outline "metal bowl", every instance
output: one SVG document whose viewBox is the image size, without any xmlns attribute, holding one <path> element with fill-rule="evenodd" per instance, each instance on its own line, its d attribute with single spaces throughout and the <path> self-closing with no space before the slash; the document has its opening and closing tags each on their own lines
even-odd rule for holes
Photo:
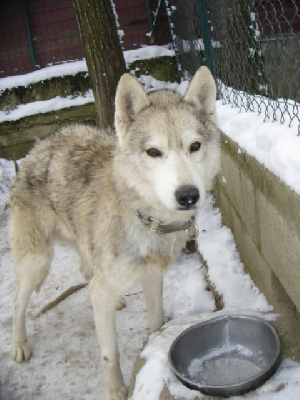
<svg viewBox="0 0 300 400">
<path fill-rule="evenodd" d="M 181 382 L 188 387 L 210 395 L 227 397 L 244 394 L 258 387 L 271 377 L 279 365 L 280 361 L 280 340 L 273 326 L 263 319 L 251 316 L 221 316 L 193 326 L 186 330 L 176 338 L 169 351 L 169 362 L 174 373 Z"/>
</svg>

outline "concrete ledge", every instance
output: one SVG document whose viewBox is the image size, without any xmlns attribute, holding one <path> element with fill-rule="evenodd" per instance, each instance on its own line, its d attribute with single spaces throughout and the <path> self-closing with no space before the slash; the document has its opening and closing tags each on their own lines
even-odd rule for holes
<svg viewBox="0 0 300 400">
<path fill-rule="evenodd" d="M 0 158 L 4 158 L 14 160 L 24 157 L 31 148 L 37 138 L 40 139 L 44 138 L 62 126 L 71 123 L 80 123 L 95 124 L 95 106 L 93 102 L 82 106 L 74 107 L 52 112 L 30 116 L 16 121 L 4 122 L 0 125 Z"/>
<path fill-rule="evenodd" d="M 87 72 L 83 71 L 73 75 L 66 75 L 62 77 L 55 77 L 27 85 L 28 86 L 20 86 L 0 91 L 0 110 L 8 111 L 15 109 L 18 105 L 23 104 L 51 99 L 57 96 L 66 97 L 71 95 L 75 95 L 80 93 L 84 93 L 91 88 L 90 80 Z"/>
<path fill-rule="evenodd" d="M 245 267 L 258 287 L 266 296 L 269 302 L 274 306 L 274 310 L 282 316 L 277 321 L 277 326 L 282 338 L 285 351 L 290 356 L 295 356 L 299 361 L 300 355 L 299 333 L 300 329 L 300 217 L 300 196 L 282 182 L 279 178 L 269 171 L 254 158 L 245 152 L 241 151 L 236 143 L 223 133 L 222 138 L 222 171 L 217 180 L 215 191 L 218 206 L 221 210 L 224 222 L 233 232 L 240 255 Z"/>
</svg>

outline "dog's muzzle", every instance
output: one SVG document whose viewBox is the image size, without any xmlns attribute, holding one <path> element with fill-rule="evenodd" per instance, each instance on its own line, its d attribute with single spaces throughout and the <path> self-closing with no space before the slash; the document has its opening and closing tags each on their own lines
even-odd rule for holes
<svg viewBox="0 0 300 400">
<path fill-rule="evenodd" d="M 184 222 L 180 222 L 176 221 L 172 223 L 168 224 L 164 224 L 161 220 L 156 219 L 150 216 L 148 218 L 139 211 L 136 211 L 135 213 L 142 223 L 150 228 L 150 230 L 156 233 L 160 234 L 164 234 L 176 232 L 181 231 L 186 231 L 187 234 L 190 240 L 195 240 L 198 238 L 199 230 L 194 218 Z"/>
</svg>

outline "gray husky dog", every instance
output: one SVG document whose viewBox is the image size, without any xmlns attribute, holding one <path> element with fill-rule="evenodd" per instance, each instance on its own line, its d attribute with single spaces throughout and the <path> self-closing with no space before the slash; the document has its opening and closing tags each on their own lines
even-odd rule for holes
<svg viewBox="0 0 300 400">
<path fill-rule="evenodd" d="M 11 215 L 10 238 L 13 258 L 16 269 L 16 287 L 13 324 L 12 357 L 18 362 L 29 360 L 31 356 L 25 325 L 25 311 L 32 292 L 40 288 L 49 270 L 55 240 L 66 240 L 75 246 L 80 258 L 82 273 L 88 282 L 94 313 L 96 329 L 101 349 L 101 362 L 104 376 L 106 396 L 108 400 L 124 400 L 127 392 L 120 369 L 115 320 L 116 305 L 122 296 L 134 285 L 141 281 L 147 306 L 149 329 L 154 332 L 164 324 L 164 314 L 162 304 L 163 274 L 179 255 L 188 238 L 196 239 L 197 229 L 194 219 L 197 209 L 201 206 L 219 168 L 219 132 L 216 126 L 216 86 L 213 78 L 207 67 L 202 67 L 196 73 L 184 97 L 166 90 L 146 94 L 139 82 L 129 74 L 122 75 L 117 89 L 115 103 L 115 123 L 116 133 L 82 125 L 68 126 L 46 139 L 37 143 L 23 163 L 11 187 Z"/>
</svg>

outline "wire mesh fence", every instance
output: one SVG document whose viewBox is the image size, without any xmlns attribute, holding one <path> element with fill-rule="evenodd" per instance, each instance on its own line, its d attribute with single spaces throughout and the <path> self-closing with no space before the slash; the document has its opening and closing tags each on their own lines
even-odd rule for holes
<svg viewBox="0 0 300 400">
<path fill-rule="evenodd" d="M 222 1 L 214 0 L 165 0 L 178 66 L 183 77 L 191 77 L 200 65 L 207 65 L 211 70 L 217 79 L 219 96 L 225 104 L 231 104 L 243 110 L 256 111 L 264 115 L 268 120 L 292 123 L 297 122 L 299 131 L 300 113 L 300 46 L 300 29 L 299 0 L 226 0 Z"/>
<path fill-rule="evenodd" d="M 0 78 L 11 75 L 26 73 L 53 64 L 59 64 L 65 62 L 84 59 L 84 50 L 81 44 L 74 7 L 71 0 L 11 0 L 0 3 Z M 113 3 L 116 13 L 118 28 L 121 38 L 121 45 L 124 50 L 134 49 L 151 43 L 150 33 L 153 15 L 157 10 L 159 0 L 114 0 Z M 168 24 L 163 21 L 165 12 L 161 12 L 160 17 L 161 22 L 155 32 L 155 44 L 170 43 Z"/>
</svg>

